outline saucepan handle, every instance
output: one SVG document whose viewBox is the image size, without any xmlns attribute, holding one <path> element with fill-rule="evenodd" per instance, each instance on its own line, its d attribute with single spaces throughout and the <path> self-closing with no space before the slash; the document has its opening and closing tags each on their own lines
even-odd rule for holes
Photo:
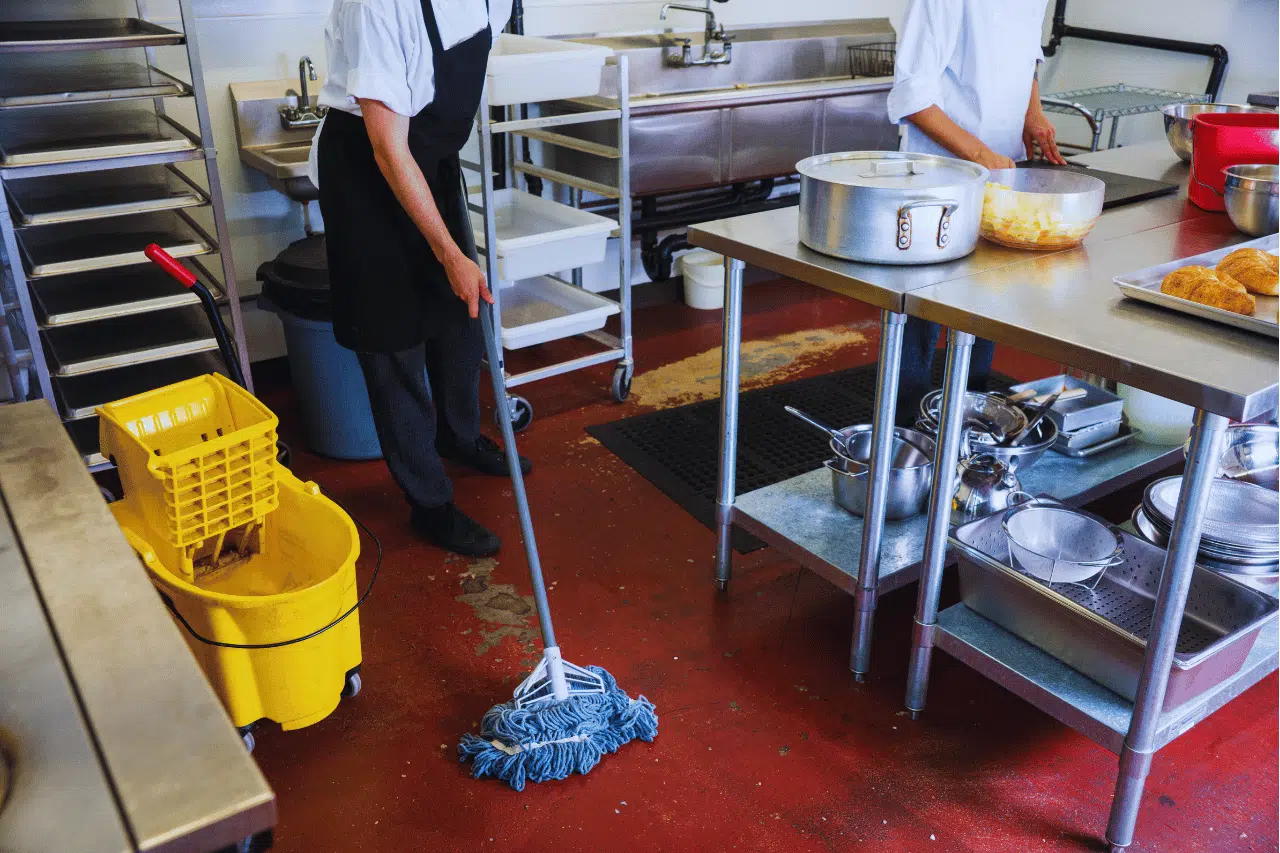
<svg viewBox="0 0 1280 853">
<path fill-rule="evenodd" d="M 952 199 L 921 199 L 905 203 L 898 208 L 896 245 L 899 250 L 909 249 L 912 242 L 912 224 L 911 211 L 918 208 L 929 207 L 942 207 L 936 239 L 937 247 L 943 249 L 949 245 L 951 216 L 960 205 L 959 201 Z"/>
</svg>

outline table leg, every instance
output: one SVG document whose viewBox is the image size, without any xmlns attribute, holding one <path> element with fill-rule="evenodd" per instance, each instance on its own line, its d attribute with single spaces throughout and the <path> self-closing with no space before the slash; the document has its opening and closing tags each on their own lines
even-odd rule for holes
<svg viewBox="0 0 1280 853">
<path fill-rule="evenodd" d="M 872 630 L 877 599 L 879 555 L 885 515 L 894 436 L 896 405 L 905 315 L 882 310 L 880 351 L 873 419 L 872 448 L 868 478 L 868 490 L 858 573 L 858 587 L 855 594 L 855 622 L 850 665 L 857 681 L 863 681 L 869 668 Z"/>
<path fill-rule="evenodd" d="M 1112 118 L 1108 144 L 1108 149 L 1116 148 L 1118 131 L 1118 116 Z"/>
<path fill-rule="evenodd" d="M 1090 151 L 1095 152 L 1099 150 L 1105 118 L 1099 114 L 1095 114 L 1091 123 L 1092 137 Z"/>
<path fill-rule="evenodd" d="M 717 538 L 715 565 L 715 577 L 718 589 L 726 589 L 730 578 L 732 565 L 732 519 L 735 496 L 741 335 L 744 261 L 726 257 L 721 378 L 721 432 L 719 450 L 719 483 L 716 512 Z"/>
<path fill-rule="evenodd" d="M 1118 776 L 1107 832 L 1107 839 L 1113 853 L 1119 853 L 1132 843 L 1142 794 L 1155 750 L 1155 739 L 1162 711 L 1167 685 L 1200 540 L 1202 522 L 1221 455 L 1227 418 L 1201 411 L 1197 415 L 1169 545 L 1161 576 L 1129 730 L 1120 754 Z"/>
<path fill-rule="evenodd" d="M 905 705 L 914 720 L 924 708 L 942 578 L 945 564 L 952 498 L 963 430 L 964 401 L 967 388 L 971 352 L 975 339 L 973 335 L 953 330 L 949 332 L 938 441 L 934 459 L 934 470 L 922 574 L 919 586 Z"/>
</svg>

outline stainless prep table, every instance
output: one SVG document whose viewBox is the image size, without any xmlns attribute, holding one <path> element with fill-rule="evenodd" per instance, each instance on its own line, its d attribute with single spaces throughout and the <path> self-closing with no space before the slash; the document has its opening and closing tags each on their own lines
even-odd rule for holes
<svg viewBox="0 0 1280 853">
<path fill-rule="evenodd" d="M 856 677 L 866 674 L 876 594 L 922 575 L 907 705 L 915 715 L 922 709 L 930 649 L 934 642 L 1042 709 L 1123 756 L 1108 838 L 1116 851 L 1131 843 L 1137 808 L 1152 753 L 1276 668 L 1277 641 L 1274 623 L 1264 633 L 1241 672 L 1208 696 L 1161 715 L 1160 710 L 1211 476 L 1203 462 L 1214 457 L 1226 418 L 1259 414 L 1277 407 L 1275 342 L 1125 302 L 1110 281 L 1111 275 L 1193 253 L 1243 240 L 1223 217 L 1208 215 L 1186 202 L 1187 170 L 1162 143 L 1088 155 L 1077 162 L 1111 171 L 1182 182 L 1181 193 L 1105 212 L 1081 249 L 1045 254 L 1012 252 L 983 242 L 968 259 L 931 267 L 892 268 L 854 264 L 819 255 L 798 244 L 796 211 L 777 211 L 690 228 L 691 243 L 727 255 L 716 576 L 722 589 L 730 579 L 730 527 L 736 523 L 855 594 L 855 629 L 851 661 Z M 1187 402 L 1199 409 L 1187 479 L 1193 501 L 1183 500 L 1162 584 L 1137 703 L 1129 703 L 958 604 L 938 617 L 936 610 L 949 530 L 949 490 L 937 484 L 955 469 L 960 442 L 959 406 L 974 333 Z M 830 509 L 823 515 L 825 483 L 808 474 L 734 499 L 743 269 L 747 263 L 875 305 L 883 312 L 868 512 L 864 521 Z M 906 313 L 950 325 L 943 430 L 939 440 L 935 486 L 926 520 L 884 525 L 883 509 L 903 323 Z M 1048 493 L 1081 490 L 1080 503 L 1176 459 L 1178 449 L 1152 447 L 1150 455 L 1107 472 L 1085 463 L 1079 479 L 1059 477 Z M 1138 444 L 1091 461 L 1114 460 L 1149 445 Z"/>
<path fill-rule="evenodd" d="M 0 406 L 0 588 L 5 614 L 0 620 L 0 726 L 5 734 L 0 750 L 13 772 L 8 801 L 0 806 L 0 848 L 9 853 L 76 851 L 111 853 L 211 853 L 240 845 L 248 838 L 270 830 L 275 821 L 275 797 L 248 753 L 105 504 L 98 489 L 48 403 L 37 401 Z"/>
</svg>

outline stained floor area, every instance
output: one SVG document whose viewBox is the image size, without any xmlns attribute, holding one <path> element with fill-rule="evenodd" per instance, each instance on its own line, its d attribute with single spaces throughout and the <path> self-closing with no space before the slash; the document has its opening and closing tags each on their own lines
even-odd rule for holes
<svg viewBox="0 0 1280 853">
<path fill-rule="evenodd" d="M 510 487 L 505 480 L 458 471 L 458 504 L 500 532 L 507 544 L 496 562 L 458 559 L 417 541 L 408 528 L 406 507 L 381 462 L 351 463 L 320 459 L 305 453 L 288 387 L 264 375 L 258 391 L 277 412 L 294 449 L 294 471 L 322 483 L 380 537 L 387 553 L 377 588 L 362 614 L 364 691 L 318 725 L 291 733 L 261 727 L 255 754 L 279 799 L 278 853 L 357 851 L 695 851 L 1083 851 L 1100 849 L 1117 765 L 1113 756 L 942 653 L 936 654 L 928 710 L 919 722 L 908 721 L 902 706 L 915 585 L 881 598 L 870 680 L 856 685 L 847 667 L 853 600 L 769 548 L 738 559 L 728 595 L 717 595 L 710 578 L 714 536 L 583 432 L 585 426 L 718 393 L 720 314 L 664 304 L 636 312 L 638 374 L 633 398 L 620 406 L 609 399 L 607 366 L 527 386 L 537 416 L 519 443 L 537 465 L 528 484 L 561 647 L 570 661 L 607 667 L 625 689 L 653 699 L 661 715 L 658 740 L 628 745 L 588 775 L 513 791 L 494 781 L 474 781 L 456 759 L 456 742 L 528 672 L 540 651 Z M 1144 799 L 1134 852 L 1277 850 L 1277 678 L 1273 675 L 1157 755 Z M 872 310 L 806 287 L 765 284 L 747 288 L 744 340 L 753 342 L 748 384 L 761 384 L 870 362 L 875 358 L 878 322 Z M 1021 379 L 1047 375 L 1057 366 L 1015 352 L 999 351 L 996 368 Z M 517 363 L 572 355 L 571 342 L 518 355 Z M 366 542 L 360 578 L 367 579 L 373 547 Z M 1126 514 L 1138 497 L 1114 502 Z"/>
</svg>

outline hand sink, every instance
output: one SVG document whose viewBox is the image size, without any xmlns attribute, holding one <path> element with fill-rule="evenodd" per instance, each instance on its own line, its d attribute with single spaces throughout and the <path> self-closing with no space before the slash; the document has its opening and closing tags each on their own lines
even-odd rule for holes
<svg viewBox="0 0 1280 853">
<path fill-rule="evenodd" d="M 307 168 L 311 142 L 316 128 L 289 129 L 282 126 L 280 113 L 282 109 L 296 102 L 296 96 L 291 100 L 292 86 L 298 85 L 295 79 L 246 83 L 231 83 L 230 90 L 236 117 L 237 142 L 241 161 L 251 168 L 264 174 L 271 186 L 296 201 L 307 202 L 318 198 L 318 190 L 308 177 Z"/>
</svg>

